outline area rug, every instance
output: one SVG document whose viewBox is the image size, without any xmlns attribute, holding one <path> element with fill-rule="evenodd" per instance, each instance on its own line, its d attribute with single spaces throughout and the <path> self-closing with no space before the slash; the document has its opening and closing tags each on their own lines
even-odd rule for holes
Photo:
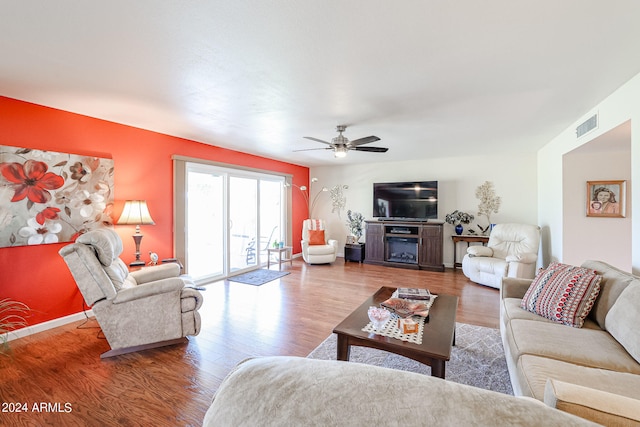
<svg viewBox="0 0 640 427">
<path fill-rule="evenodd" d="M 265 269 L 259 269 L 246 273 L 236 276 L 230 277 L 226 280 L 257 286 L 259 286 L 276 279 L 284 276 L 290 274 L 290 272 L 284 271 L 277 271 Z"/>
<path fill-rule="evenodd" d="M 445 374 L 447 380 L 508 394 L 513 395 L 499 330 L 495 329 L 465 324 L 457 323 L 456 328 L 456 345 L 452 348 L 451 360 L 446 363 Z M 432 371 L 430 367 L 405 357 L 380 350 L 370 348 L 353 346 L 350 353 L 350 361 L 430 375 Z M 336 360 L 336 335 L 332 334 L 306 357 L 315 359 Z"/>
</svg>

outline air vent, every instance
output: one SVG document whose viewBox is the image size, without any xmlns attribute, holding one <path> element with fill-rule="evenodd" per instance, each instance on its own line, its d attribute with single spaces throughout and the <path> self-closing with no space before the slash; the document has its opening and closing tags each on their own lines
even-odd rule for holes
<svg viewBox="0 0 640 427">
<path fill-rule="evenodd" d="M 598 127 L 598 116 L 599 115 L 595 114 L 577 127 L 576 132 L 577 138 L 579 138 L 585 134 Z"/>
</svg>

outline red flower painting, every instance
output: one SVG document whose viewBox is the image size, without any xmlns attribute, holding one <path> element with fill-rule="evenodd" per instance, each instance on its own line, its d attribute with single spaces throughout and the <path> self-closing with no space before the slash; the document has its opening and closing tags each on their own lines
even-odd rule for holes
<svg viewBox="0 0 640 427">
<path fill-rule="evenodd" d="M 93 229 L 111 224 L 110 212 L 113 201 L 114 168 L 112 159 L 92 157 L 68 153 L 62 153 L 26 148 L 0 145 L 0 248 L 15 246 L 36 245 L 67 242 L 72 241 L 79 235 Z"/>
<path fill-rule="evenodd" d="M 51 172 L 47 172 L 48 168 L 46 163 L 29 159 L 22 164 L 18 163 L 0 163 L 0 172 L 5 179 L 11 184 L 15 192 L 11 202 L 15 202 L 20 201 L 26 198 L 35 203 L 47 203 L 52 197 L 49 191 L 57 189 L 64 185 L 64 180 L 61 176 Z"/>
</svg>

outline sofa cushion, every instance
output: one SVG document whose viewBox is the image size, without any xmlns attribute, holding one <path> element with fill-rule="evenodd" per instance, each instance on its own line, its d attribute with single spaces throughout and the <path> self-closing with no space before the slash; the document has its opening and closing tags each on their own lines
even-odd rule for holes
<svg viewBox="0 0 640 427">
<path fill-rule="evenodd" d="M 619 425 L 640 425 L 640 400 L 634 399 L 616 394 L 553 379 L 549 379 L 546 384 L 544 401 L 547 405 L 598 423 L 602 425 L 614 426 Z"/>
<path fill-rule="evenodd" d="M 544 401 L 545 386 L 548 379 L 553 379 L 583 386 L 640 400 L 640 375 L 603 369 L 580 366 L 579 364 L 531 355 L 524 355 L 519 359 L 517 372 L 519 383 L 525 385 L 522 390 L 524 395 L 533 397 L 539 400 Z"/>
<path fill-rule="evenodd" d="M 325 231 L 323 230 L 310 230 L 308 231 L 309 235 L 309 245 L 324 245 L 326 244 L 325 235 Z"/>
<path fill-rule="evenodd" d="M 640 366 L 608 332 L 599 329 L 575 328 L 569 328 L 553 322 L 544 322 L 520 319 L 513 319 L 506 328 L 505 332 L 513 359 L 517 360 L 524 355 L 535 355 L 590 367 L 640 374 Z"/>
<path fill-rule="evenodd" d="M 624 289 L 611 308 L 606 316 L 605 325 L 607 330 L 628 352 L 634 359 L 640 363 L 640 330 L 638 326 L 640 323 L 640 281 L 636 280 Z"/>
<path fill-rule="evenodd" d="M 493 426 L 497 425 L 522 426 L 542 425 L 547 426 L 594 425 L 585 420 L 532 401 L 415 373 L 356 363 L 277 356 L 252 359 L 241 363 L 222 382 L 203 420 L 203 426 L 338 426 L 364 426 L 373 425 L 394 426 L 417 425 L 458 426 Z"/>
<path fill-rule="evenodd" d="M 581 266 L 597 271 L 602 277 L 600 285 L 600 293 L 589 316 L 599 324 L 602 329 L 605 329 L 605 319 L 608 312 L 624 289 L 628 286 L 630 282 L 638 278 L 631 274 L 618 269 L 604 262 L 590 260 L 584 262 Z"/>
<path fill-rule="evenodd" d="M 526 310 L 562 324 L 575 327 L 582 327 L 584 320 L 591 310 L 600 290 L 599 285 L 601 278 L 594 270 L 560 263 L 553 263 L 546 269 L 541 271 L 534 279 L 522 300 L 521 307 Z"/>
</svg>

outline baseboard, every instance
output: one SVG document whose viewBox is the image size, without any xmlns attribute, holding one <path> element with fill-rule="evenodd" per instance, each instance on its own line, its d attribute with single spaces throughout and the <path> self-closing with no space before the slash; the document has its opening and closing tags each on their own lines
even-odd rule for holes
<svg viewBox="0 0 640 427">
<path fill-rule="evenodd" d="M 71 323 L 78 321 L 83 320 L 87 317 L 93 317 L 92 309 L 85 312 L 81 312 L 34 325 L 9 332 L 6 334 L 7 341 L 10 341 L 28 336 Z"/>
</svg>

